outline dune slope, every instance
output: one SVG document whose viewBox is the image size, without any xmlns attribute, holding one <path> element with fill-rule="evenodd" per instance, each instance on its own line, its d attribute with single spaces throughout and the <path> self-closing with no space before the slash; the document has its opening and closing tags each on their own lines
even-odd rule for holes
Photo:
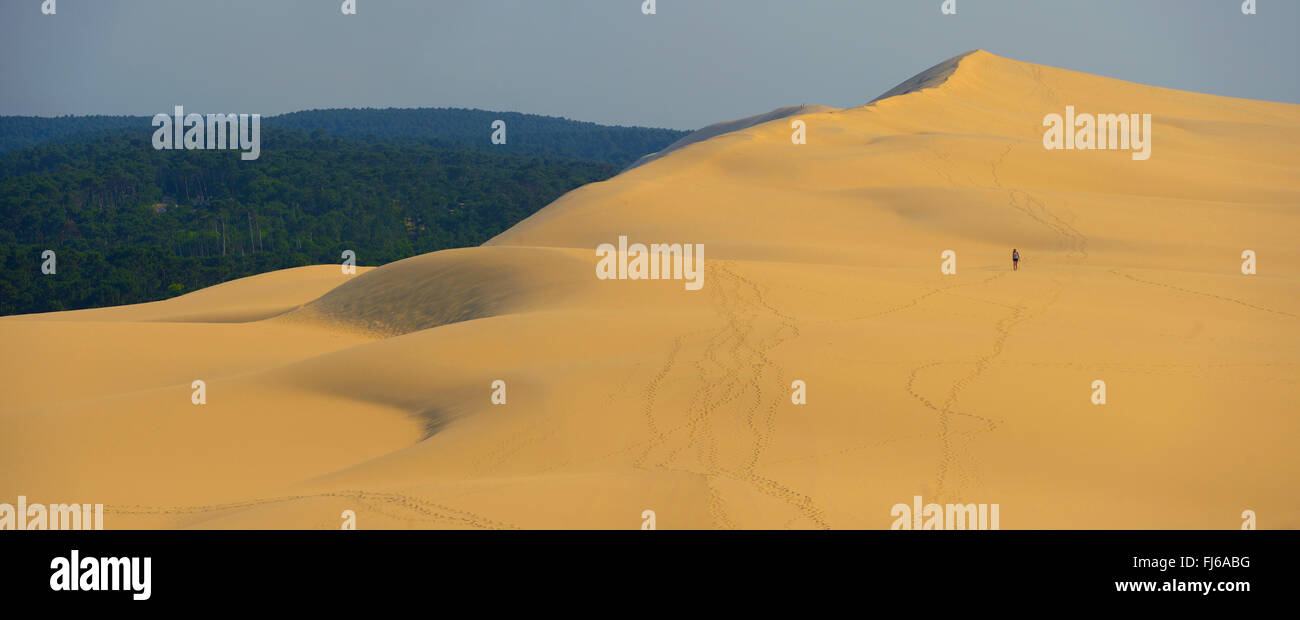
<svg viewBox="0 0 1300 620">
<path fill-rule="evenodd" d="M 354 510 L 362 528 L 637 528 L 652 509 L 659 528 L 890 528 L 896 503 L 998 503 L 1001 528 L 1239 528 L 1243 510 L 1255 510 L 1260 528 L 1300 528 L 1297 398 L 1300 394 L 1300 254 L 1293 241 L 1300 222 L 1300 106 L 1173 91 L 1007 59 L 979 50 L 939 64 L 860 108 L 788 108 L 725 125 L 609 179 L 574 191 L 482 246 L 419 256 L 348 277 L 331 267 L 258 276 L 155 305 L 0 319 L 0 334 L 11 352 L 0 371 L 0 498 L 28 495 L 30 501 L 106 503 L 108 527 L 338 528 L 342 511 Z M 1068 107 L 1092 114 L 1152 114 L 1151 158 L 1141 162 L 1123 150 L 1046 150 L 1043 119 Z M 702 289 L 675 280 L 600 280 L 596 247 L 629 242 L 703 244 Z M 190 380 L 207 379 L 207 405 L 192 405 Z M 791 144 L 793 119 L 806 121 L 808 144 Z M 1243 250 L 1256 253 L 1258 274 L 1241 273 Z M 941 274 L 941 253 L 955 253 L 956 274 Z M 806 404 L 792 403 L 795 382 L 806 386 Z M 1094 404 L 1096 380 L 1105 382 L 1106 404 Z M 1011 248 L 1024 256 L 1019 270 L 1011 271 Z"/>
</svg>

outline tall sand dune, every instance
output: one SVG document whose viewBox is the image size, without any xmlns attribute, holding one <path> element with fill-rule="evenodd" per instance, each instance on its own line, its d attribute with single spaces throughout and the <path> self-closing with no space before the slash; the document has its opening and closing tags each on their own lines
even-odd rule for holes
<svg viewBox="0 0 1300 620">
<path fill-rule="evenodd" d="M 639 528 L 650 509 L 659 528 L 890 528 L 897 503 L 999 504 L 1000 528 L 1240 528 L 1242 511 L 1255 510 L 1260 528 L 1299 528 L 1300 358 L 1300 106 L 1175 91 L 1011 60 L 980 51 L 948 60 L 857 109 L 794 108 L 714 126 L 609 180 L 577 189 L 482 246 L 419 256 L 349 276 L 331 265 L 264 274 L 155 304 L 1 319 L 0 496 L 49 503 L 105 503 L 107 528 L 339 528 L 344 510 L 355 511 L 359 528 Z M 1046 150 L 1043 118 L 1069 106 L 1084 114 L 1151 114 L 1150 158 L 1141 162 L 1125 150 Z M 627 242 L 703 244 L 702 289 L 690 290 L 682 279 L 598 280 L 596 247 Z M 791 144 L 791 121 L 806 122 L 807 144 Z M 206 405 L 191 404 L 193 380 L 206 381 Z M 955 252 L 957 273 L 940 274 L 941 253 Z M 1256 253 L 1258 273 L 1242 274 L 1243 250 Z M 795 381 L 806 384 L 806 404 L 791 403 Z M 1106 382 L 1106 404 L 1093 404 L 1097 380 Z M 1023 255 L 1019 271 L 1011 270 L 1012 247 Z"/>
</svg>

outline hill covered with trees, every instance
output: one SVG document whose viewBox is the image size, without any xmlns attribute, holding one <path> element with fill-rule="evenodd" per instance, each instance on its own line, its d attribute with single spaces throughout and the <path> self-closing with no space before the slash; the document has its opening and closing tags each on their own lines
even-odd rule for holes
<svg viewBox="0 0 1300 620">
<path fill-rule="evenodd" d="M 322 131 L 329 135 L 347 138 L 389 141 L 411 141 L 447 144 L 509 153 L 550 155 L 611 163 L 622 169 L 644 155 L 655 152 L 688 134 L 683 131 L 634 127 L 608 126 L 559 118 L 508 112 L 460 109 L 334 109 L 296 112 L 266 119 L 267 126 L 311 132 Z M 492 123 L 497 120 L 505 121 L 507 140 L 505 145 L 493 145 L 490 140 Z"/>
<path fill-rule="evenodd" d="M 410 142 L 439 147 L 487 150 L 500 154 L 547 155 L 604 162 L 623 168 L 642 156 L 656 151 L 686 135 L 685 131 L 637 127 L 607 126 L 561 118 L 510 112 L 442 108 L 390 109 L 332 109 L 303 111 L 262 118 L 262 129 L 285 129 L 372 142 Z M 19 117 L 0 117 L 0 153 L 52 142 L 89 141 L 123 130 L 149 136 L 153 133 L 152 116 L 107 116 Z M 506 122 L 506 144 L 496 145 L 491 143 L 492 123 L 497 120 Z M 222 110 L 186 110 L 187 113 L 230 112 Z M 170 115 L 173 110 L 158 110 Z"/>
</svg>

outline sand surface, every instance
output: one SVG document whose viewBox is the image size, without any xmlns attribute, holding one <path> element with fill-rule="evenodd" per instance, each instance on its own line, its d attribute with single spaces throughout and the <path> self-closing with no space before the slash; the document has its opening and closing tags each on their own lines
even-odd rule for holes
<svg viewBox="0 0 1300 620">
<path fill-rule="evenodd" d="M 1077 528 L 1238 529 L 1243 509 L 1256 511 L 1259 528 L 1300 528 L 1300 385 L 1300 106 L 1203 95 L 1140 85 L 975 52 L 943 63 L 862 108 L 779 110 L 768 120 L 746 119 L 672 149 L 610 180 L 573 191 L 483 246 L 423 255 L 349 276 L 332 264 L 259 275 L 155 304 L 0 319 L 0 502 L 104 503 L 107 528 L 339 528 L 341 511 L 354 510 L 359 528 L 640 528 L 644 509 L 655 510 L 657 528 L 889 528 L 896 502 L 998 503 L 1001 529 Z M 1090 113 L 1152 114 L 1152 158 L 1135 162 L 1128 151 L 1047 151 L 1041 119 L 1068 106 Z M 702 243 L 706 248 L 703 289 L 691 292 L 678 280 L 598 280 L 594 249 L 623 235 L 633 243 Z M 795 118 L 807 123 L 807 145 L 790 143 Z M 191 404 L 193 380 L 206 381 L 207 405 Z M 1257 254 L 1258 274 L 1241 274 L 1241 252 Z M 944 250 L 957 253 L 957 274 L 939 273 Z M 790 402 L 795 380 L 807 383 L 807 404 Z M 1107 404 L 1092 404 L 1094 380 L 1105 380 Z M 496 379 L 506 383 L 506 404 L 491 402 Z M 1019 272 L 1010 270 L 1013 246 L 1024 256 Z"/>
</svg>

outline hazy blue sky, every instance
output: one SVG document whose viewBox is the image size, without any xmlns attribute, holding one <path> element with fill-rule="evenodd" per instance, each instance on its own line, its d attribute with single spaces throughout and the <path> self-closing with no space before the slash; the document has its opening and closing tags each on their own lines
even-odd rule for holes
<svg viewBox="0 0 1300 620">
<path fill-rule="evenodd" d="M 1168 87 L 1235 96 L 1300 103 L 1298 77 L 1300 0 L 1258 0 L 1258 15 L 1242 15 L 1239 0 L 957 0 L 958 15 L 940 15 L 941 0 L 657 0 L 657 15 L 642 15 L 641 0 L 357 0 L 358 15 L 341 14 L 342 0 L 57 0 L 57 15 L 43 16 L 40 0 L 0 0 L 0 115 L 153 114 L 184 104 L 189 111 L 275 114 L 303 109 L 335 107 L 467 107 L 545 114 L 598 122 L 691 129 L 792 104 L 860 105 L 925 68 L 964 51 L 982 47 L 1002 56 Z"/>
</svg>

